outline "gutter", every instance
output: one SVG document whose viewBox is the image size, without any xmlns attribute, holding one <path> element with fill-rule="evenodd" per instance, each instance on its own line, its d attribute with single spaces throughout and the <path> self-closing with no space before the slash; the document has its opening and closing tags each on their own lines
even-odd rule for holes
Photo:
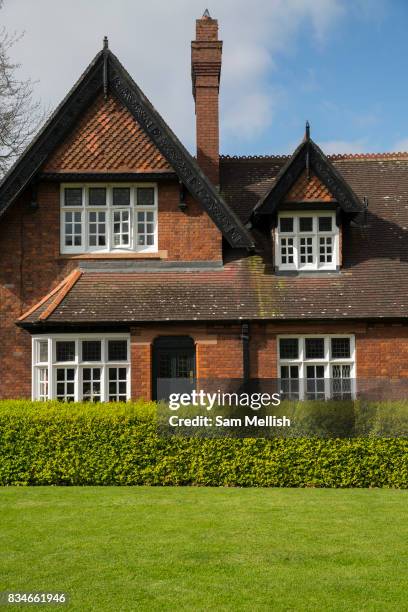
<svg viewBox="0 0 408 612">
<path fill-rule="evenodd" d="M 241 326 L 242 353 L 243 359 L 243 378 L 244 384 L 248 383 L 250 379 L 250 352 L 249 347 L 250 335 L 250 327 L 248 322 L 244 322 Z"/>
</svg>

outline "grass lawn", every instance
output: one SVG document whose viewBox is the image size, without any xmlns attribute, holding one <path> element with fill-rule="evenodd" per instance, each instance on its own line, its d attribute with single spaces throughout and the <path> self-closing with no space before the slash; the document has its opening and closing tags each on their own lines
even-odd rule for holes
<svg viewBox="0 0 408 612">
<path fill-rule="evenodd" d="M 62 487 L 0 488 L 0 590 L 66 592 L 70 595 L 70 604 L 57 606 L 61 610 L 164 611 L 170 610 L 207 611 L 307 610 L 314 611 L 339 610 L 407 610 L 408 540 L 408 492 L 393 490 L 266 489 Z M 26 606 L 6 607 L 10 609 L 56 609 L 52 606 Z"/>
</svg>

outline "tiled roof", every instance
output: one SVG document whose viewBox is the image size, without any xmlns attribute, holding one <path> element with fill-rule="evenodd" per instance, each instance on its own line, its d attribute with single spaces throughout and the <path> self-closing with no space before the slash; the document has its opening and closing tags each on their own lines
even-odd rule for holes
<svg viewBox="0 0 408 612">
<path fill-rule="evenodd" d="M 84 114 L 77 126 L 66 140 L 60 145 L 43 167 L 44 172 L 137 172 L 172 171 L 170 165 L 128 111 L 115 97 L 111 96 L 105 101 L 101 93 L 95 101 Z"/>
<path fill-rule="evenodd" d="M 360 198 L 367 197 L 369 201 L 366 225 L 344 225 L 343 248 L 343 264 L 340 272 L 287 276 L 274 274 L 271 263 L 271 244 L 265 232 L 257 242 L 260 252 L 254 255 L 232 250 L 227 252 L 225 266 L 219 270 L 186 270 L 158 269 L 149 273 L 133 271 L 123 272 L 86 271 L 49 316 L 47 322 L 56 324 L 68 322 L 83 324 L 98 322 L 122 322 L 182 320 L 285 319 L 335 319 L 408 318 L 408 156 L 403 159 L 376 158 L 364 159 L 353 157 L 334 161 L 336 167 Z M 221 168 L 222 188 L 229 202 L 243 219 L 247 218 L 258 199 L 272 183 L 284 160 L 222 160 Z M 36 322 L 41 310 L 26 317 L 25 322 Z"/>
<path fill-rule="evenodd" d="M 37 303 L 19 317 L 18 321 L 29 321 L 33 316 L 35 320 L 42 321 L 46 321 L 57 308 L 65 297 L 82 275 L 82 272 L 78 269 L 74 269 L 71 273 L 58 284 L 45 296 Z"/>
<path fill-rule="evenodd" d="M 228 205 L 235 210 L 235 211 L 244 222 L 248 220 L 255 206 L 261 197 L 271 188 L 277 175 L 289 158 L 285 156 L 278 156 L 267 158 L 235 158 L 221 157 L 220 162 L 220 172 L 221 192 Z"/>
<path fill-rule="evenodd" d="M 309 178 L 305 169 L 287 194 L 284 200 L 286 202 L 304 202 L 309 200 L 314 201 L 330 202 L 334 199 L 328 188 L 320 180 L 316 175 L 312 174 Z"/>
<path fill-rule="evenodd" d="M 331 155 L 327 157 L 361 199 L 365 196 L 369 197 L 369 208 L 375 207 L 381 210 L 386 201 L 381 198 L 386 197 L 392 200 L 394 195 L 398 199 L 403 198 L 408 188 L 408 153 L 369 154 Z M 227 202 L 245 223 L 248 220 L 257 202 L 273 185 L 277 175 L 290 158 L 282 154 L 282 156 L 265 156 L 243 157 L 220 156 L 221 190 Z M 389 207 L 385 207 L 384 213 L 387 217 Z M 378 195 L 384 192 L 385 187 L 387 192 L 384 196 Z"/>
<path fill-rule="evenodd" d="M 165 321 L 261 319 L 353 319 L 385 317 L 398 318 L 408 316 L 408 282 L 401 283 L 408 275 L 408 266 L 406 262 L 388 260 L 383 257 L 374 260 L 357 262 L 352 269 L 348 266 L 340 273 L 327 273 L 323 275 L 288 277 L 274 275 L 270 265 L 258 254 L 230 262 L 220 271 L 175 272 L 166 271 L 147 273 L 85 272 L 46 321 L 57 324 L 66 322 L 82 324 L 151 321 Z M 32 313 L 23 322 L 32 323 L 39 320 L 38 313 Z"/>
</svg>

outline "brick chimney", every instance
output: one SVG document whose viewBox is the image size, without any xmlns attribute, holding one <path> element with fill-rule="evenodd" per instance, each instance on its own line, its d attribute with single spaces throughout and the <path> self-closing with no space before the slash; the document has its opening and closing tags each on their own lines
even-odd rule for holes
<svg viewBox="0 0 408 612">
<path fill-rule="evenodd" d="M 192 81 L 193 95 L 195 100 L 196 126 L 197 160 L 202 170 L 215 186 L 219 186 L 219 88 L 221 68 L 222 42 L 218 40 L 218 20 L 212 19 L 207 9 L 201 19 L 196 20 L 196 39 L 191 44 L 192 68 Z"/>
</svg>

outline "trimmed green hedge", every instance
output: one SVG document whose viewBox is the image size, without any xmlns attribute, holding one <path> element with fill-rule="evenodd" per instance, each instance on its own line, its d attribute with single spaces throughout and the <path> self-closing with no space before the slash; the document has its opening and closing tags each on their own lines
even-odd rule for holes
<svg viewBox="0 0 408 612">
<path fill-rule="evenodd" d="M 161 437 L 157 434 L 156 407 L 154 403 L 105 404 L 93 405 L 0 401 L 0 485 L 168 485 L 294 487 L 385 487 L 408 488 L 408 439 L 374 437 L 343 439 L 306 438 L 246 439 L 220 438 L 216 439 L 190 438 L 175 436 Z"/>
</svg>

